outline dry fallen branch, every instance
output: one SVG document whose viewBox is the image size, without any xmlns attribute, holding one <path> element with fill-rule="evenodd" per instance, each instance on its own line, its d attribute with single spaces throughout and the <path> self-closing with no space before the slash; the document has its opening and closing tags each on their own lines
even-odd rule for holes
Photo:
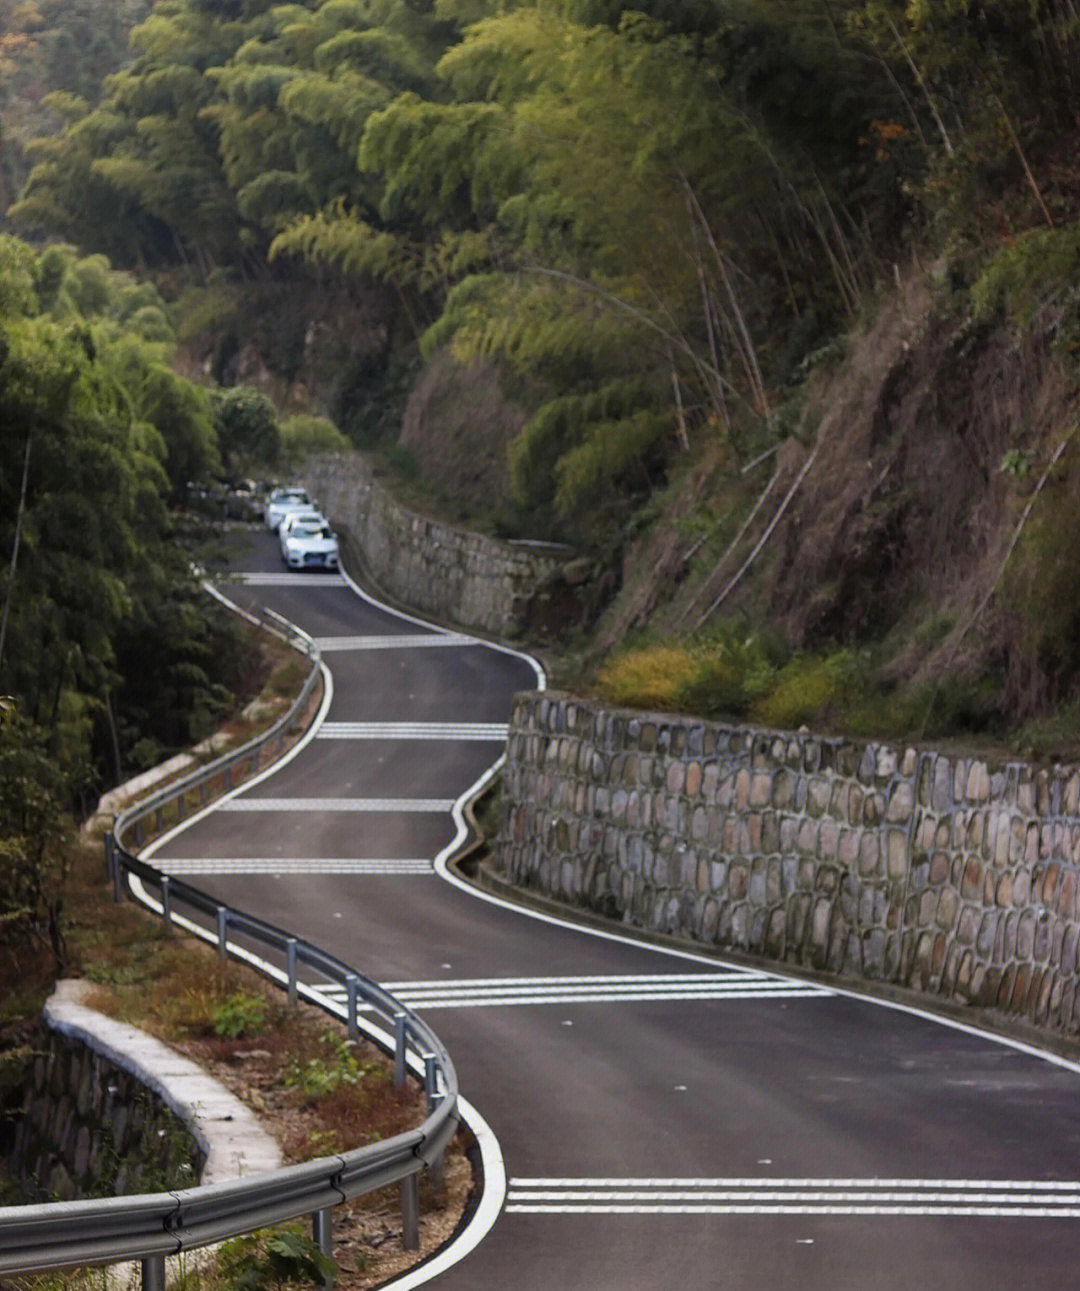
<svg viewBox="0 0 1080 1291">
<path fill-rule="evenodd" d="M 739 569 L 697 621 L 695 626 L 699 629 L 723 603 L 738 584 L 764 547 L 795 494 L 798 488 L 816 459 L 820 448 L 819 443 L 807 458 L 794 481 L 773 516 L 765 530 Z"/>
</svg>

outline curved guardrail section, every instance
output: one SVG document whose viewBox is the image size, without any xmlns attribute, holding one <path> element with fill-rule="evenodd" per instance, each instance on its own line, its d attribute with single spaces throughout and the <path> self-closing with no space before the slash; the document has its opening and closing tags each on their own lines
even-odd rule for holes
<svg viewBox="0 0 1080 1291">
<path fill-rule="evenodd" d="M 439 1161 L 457 1127 L 458 1079 L 448 1052 L 428 1025 L 375 983 L 326 952 L 276 926 L 218 902 L 199 889 L 165 875 L 130 852 L 123 841 L 130 831 L 138 846 L 143 821 L 154 815 L 156 833 L 167 826 L 170 807 L 176 820 L 184 819 L 192 793 L 205 803 L 209 784 L 218 777 L 231 788 L 233 770 L 246 765 L 254 771 L 264 750 L 282 746 L 288 731 L 311 697 L 322 665 L 315 642 L 279 616 L 267 611 L 265 622 L 240 611 L 304 652 L 313 664 L 301 691 L 287 713 L 267 731 L 233 751 L 183 777 L 122 813 L 105 841 L 107 863 L 119 899 L 136 878 L 142 903 L 216 946 L 222 958 L 232 955 L 252 962 L 289 991 L 290 1001 L 302 995 L 327 1008 L 312 987 L 330 981 L 346 989 L 344 1016 L 351 1038 L 363 1030 L 395 1056 L 395 1083 L 402 1084 L 409 1068 L 425 1081 L 428 1114 L 418 1129 L 363 1148 L 225 1183 L 155 1194 L 0 1208 L 0 1273 L 18 1273 L 141 1260 L 144 1291 L 164 1288 L 164 1259 L 285 1220 L 312 1214 L 314 1232 L 324 1252 L 332 1253 L 332 1207 L 353 1197 L 398 1182 L 402 1187 L 403 1242 L 409 1249 L 418 1246 L 419 1174 Z M 370 1014 L 386 1023 L 385 1031 L 368 1019 Z M 301 965 L 308 969 L 306 982 L 298 980 Z"/>
<path fill-rule="evenodd" d="M 272 756 L 281 752 L 289 731 L 308 703 L 318 682 L 321 670 L 321 657 L 317 646 L 310 636 L 273 611 L 265 608 L 258 614 L 251 613 L 236 605 L 208 582 L 203 587 L 218 600 L 253 624 L 275 635 L 307 657 L 311 665 L 300 691 L 287 711 L 269 728 L 237 748 L 209 762 L 204 766 L 176 780 L 119 814 L 114 824 L 114 834 L 120 840 L 131 828 L 136 846 L 142 843 L 142 822 L 152 815 L 156 817 L 154 828 L 158 834 L 169 823 L 166 819 L 167 808 L 174 806 L 174 824 L 183 819 L 190 805 L 189 796 L 197 794 L 197 807 L 206 804 L 210 784 L 217 778 L 225 788 L 232 788 L 234 773 L 245 768 L 254 773 L 258 768 L 262 755 L 267 752 Z"/>
</svg>

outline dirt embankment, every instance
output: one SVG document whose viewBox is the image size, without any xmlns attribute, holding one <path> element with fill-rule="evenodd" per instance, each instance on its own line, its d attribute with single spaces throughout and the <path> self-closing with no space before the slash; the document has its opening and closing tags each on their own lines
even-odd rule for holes
<svg viewBox="0 0 1080 1291">
<path fill-rule="evenodd" d="M 774 460 L 741 480 L 721 464 L 690 472 L 667 514 L 626 556 L 622 593 L 600 626 L 599 645 L 608 649 L 638 625 L 687 630 L 739 609 L 753 622 L 778 625 L 796 647 L 883 640 L 894 645 L 896 677 L 930 676 L 944 663 L 983 667 L 991 656 L 998 658 L 1018 708 L 1038 706 L 1034 674 L 1041 668 L 1029 619 L 1042 599 L 1072 576 L 1046 568 L 1049 517 L 1074 510 L 1080 472 L 1069 451 L 1051 461 L 1076 424 L 1078 384 L 1054 350 L 1048 327 L 977 324 L 925 273 L 912 273 L 885 302 L 870 327 L 849 336 L 844 358 L 814 378 L 796 434 L 782 445 Z M 734 502 L 746 515 L 764 492 L 764 500 L 746 531 L 718 551 L 680 530 L 679 519 L 703 504 L 720 511 Z M 1022 537 L 1003 574 L 1003 565 L 1019 525 Z"/>
</svg>

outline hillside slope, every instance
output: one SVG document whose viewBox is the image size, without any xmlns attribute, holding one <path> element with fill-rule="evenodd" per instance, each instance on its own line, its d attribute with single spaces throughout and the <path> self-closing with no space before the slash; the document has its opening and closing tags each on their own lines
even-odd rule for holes
<svg viewBox="0 0 1080 1291">
<path fill-rule="evenodd" d="M 954 292 L 931 271 L 913 268 L 882 301 L 871 322 L 850 333 L 843 357 L 819 368 L 809 382 L 800 423 L 775 454 L 744 475 L 706 450 L 676 478 L 655 521 L 629 547 L 621 563 L 621 590 L 598 625 L 592 648 L 601 656 L 638 633 L 643 641 L 707 638 L 736 624 L 743 633 L 776 632 L 797 653 L 863 650 L 870 659 L 870 686 L 897 697 L 961 688 L 959 724 L 992 730 L 1052 709 L 1072 698 L 1079 661 L 1076 599 L 1080 565 L 1071 533 L 1080 464 L 1073 444 L 1079 385 L 1061 343 L 1062 309 L 1048 305 L 1024 321 L 1004 312 L 978 321 L 967 292 Z M 922 713 L 920 724 L 948 730 L 951 717 Z M 892 719 L 912 727 L 912 710 Z"/>
</svg>

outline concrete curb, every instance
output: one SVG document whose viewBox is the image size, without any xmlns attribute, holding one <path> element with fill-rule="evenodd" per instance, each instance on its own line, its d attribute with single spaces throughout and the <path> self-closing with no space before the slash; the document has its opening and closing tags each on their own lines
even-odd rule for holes
<svg viewBox="0 0 1080 1291">
<path fill-rule="evenodd" d="M 57 1033 L 78 1041 L 131 1075 L 158 1095 L 185 1122 L 207 1155 L 199 1183 L 207 1185 L 279 1168 L 282 1163 L 279 1144 L 263 1130 L 254 1113 L 236 1097 L 194 1063 L 146 1033 L 87 1007 L 83 1002 L 93 988 L 90 982 L 70 979 L 59 982 L 43 1010 L 44 1022 Z"/>
</svg>

